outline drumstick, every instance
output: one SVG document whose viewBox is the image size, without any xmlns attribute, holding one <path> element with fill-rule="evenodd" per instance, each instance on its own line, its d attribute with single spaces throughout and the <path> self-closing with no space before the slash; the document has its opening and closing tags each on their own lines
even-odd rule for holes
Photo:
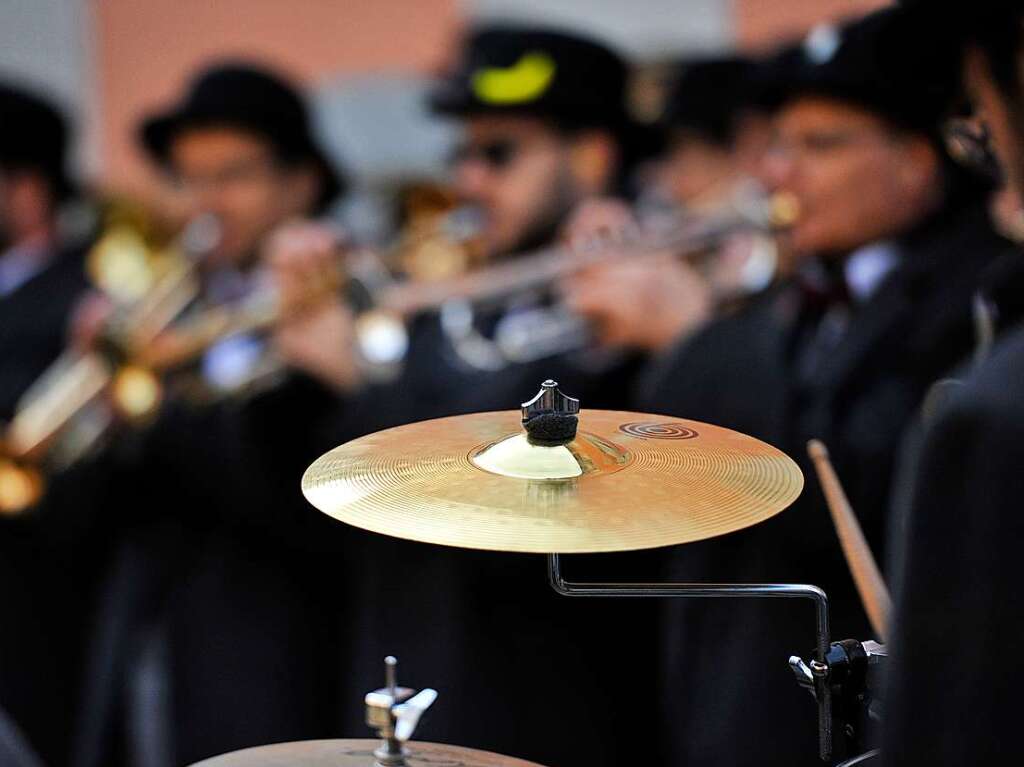
<svg viewBox="0 0 1024 767">
<path fill-rule="evenodd" d="M 890 594 L 850 503 L 830 461 L 827 449 L 821 441 L 814 439 L 808 442 L 808 452 L 814 464 L 842 548 L 863 605 L 874 630 L 883 643 L 887 640 L 889 617 L 892 611 Z"/>
</svg>

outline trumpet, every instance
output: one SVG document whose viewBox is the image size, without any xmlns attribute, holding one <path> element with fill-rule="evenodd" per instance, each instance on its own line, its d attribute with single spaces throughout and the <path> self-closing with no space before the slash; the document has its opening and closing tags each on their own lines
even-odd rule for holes
<svg viewBox="0 0 1024 767">
<path fill-rule="evenodd" d="M 470 368 L 495 371 L 514 364 L 587 349 L 593 345 L 592 329 L 587 320 L 561 305 L 528 300 L 549 291 L 550 286 L 588 268 L 613 263 L 624 257 L 639 258 L 670 252 L 705 271 L 719 260 L 721 245 L 737 234 L 755 234 L 753 251 L 740 276 L 742 284 L 714 296 L 717 305 L 724 305 L 764 289 L 774 278 L 778 266 L 777 249 L 771 235 L 793 224 L 798 214 L 797 202 L 790 195 L 765 195 L 752 186 L 744 186 L 723 206 L 697 214 L 677 212 L 644 218 L 643 223 L 616 240 L 595 240 L 576 247 L 558 245 L 530 255 L 511 258 L 506 262 L 446 283 L 416 287 L 398 303 L 402 314 L 413 315 L 421 311 L 438 310 L 442 328 L 456 354 Z M 480 313 L 489 311 L 501 316 L 489 335 L 478 330 L 476 319 Z"/>
<path fill-rule="evenodd" d="M 473 317 L 477 312 L 509 305 L 522 296 L 538 293 L 573 273 L 621 258 L 623 249 L 638 257 L 670 251 L 692 259 L 705 258 L 726 238 L 740 232 L 772 232 L 790 225 L 797 215 L 795 202 L 787 196 L 745 196 L 713 215 L 677 219 L 631 233 L 626 239 L 613 243 L 596 242 L 584 248 L 555 245 L 450 278 L 421 281 L 395 281 L 372 267 L 374 256 L 361 250 L 349 262 L 346 283 L 355 312 L 356 352 L 371 378 L 389 378 L 399 369 L 408 347 L 407 327 L 413 318 L 436 311 L 457 352 L 473 367 L 496 369 L 508 364 L 564 351 L 566 330 L 553 331 L 528 322 L 506 329 L 504 336 L 493 343 L 472 333 Z M 257 294 L 238 305 L 217 307 L 186 323 L 181 322 L 153 341 L 134 362 L 149 370 L 168 370 L 186 363 L 232 335 L 266 332 L 338 290 L 337 284 L 321 285 L 297 306 L 283 307 L 272 290 Z M 758 279 L 762 287 L 766 282 L 763 264 Z"/>
</svg>

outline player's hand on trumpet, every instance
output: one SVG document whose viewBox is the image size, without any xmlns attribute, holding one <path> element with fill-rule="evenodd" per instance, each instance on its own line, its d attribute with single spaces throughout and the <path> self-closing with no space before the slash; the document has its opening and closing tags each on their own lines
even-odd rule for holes
<svg viewBox="0 0 1024 767">
<path fill-rule="evenodd" d="M 276 351 L 288 364 L 340 392 L 349 393 L 359 388 L 363 381 L 355 349 L 354 316 L 344 300 L 341 288 L 344 282 L 343 246 L 336 228 L 313 222 L 298 222 L 285 225 L 271 235 L 264 253 L 264 261 L 277 293 L 283 319 L 276 327 L 272 338 Z"/>
<path fill-rule="evenodd" d="M 712 292 L 704 278 L 693 267 L 669 252 L 635 258 L 629 247 L 630 234 L 639 228 L 627 206 L 613 201 L 599 200 L 585 204 L 571 217 L 566 234 L 573 249 L 585 254 L 589 248 L 621 248 L 621 258 L 587 268 L 561 283 L 560 290 L 567 305 L 593 323 L 599 341 L 606 346 L 634 348 L 650 352 L 663 351 L 704 325 L 711 318 L 713 305 Z"/>
<path fill-rule="evenodd" d="M 114 315 L 115 307 L 111 298 L 99 290 L 93 289 L 86 291 L 77 301 L 72 311 L 68 327 L 68 339 L 71 347 L 83 353 L 96 349 L 110 319 Z"/>
</svg>

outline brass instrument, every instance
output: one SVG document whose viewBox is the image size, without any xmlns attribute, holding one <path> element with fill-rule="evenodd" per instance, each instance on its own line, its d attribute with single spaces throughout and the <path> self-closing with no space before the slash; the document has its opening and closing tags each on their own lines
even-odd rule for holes
<svg viewBox="0 0 1024 767">
<path fill-rule="evenodd" d="M 371 376 L 386 377 L 397 370 L 408 348 L 407 325 L 414 317 L 436 310 L 457 351 L 474 367 L 493 368 L 531 359 L 525 347 L 537 342 L 544 331 L 535 327 L 515 328 L 487 349 L 484 341 L 476 347 L 490 354 L 487 360 L 467 349 L 463 333 L 472 327 L 474 314 L 482 309 L 502 307 L 521 297 L 544 290 L 557 281 L 584 269 L 617 260 L 624 248 L 638 257 L 671 251 L 689 257 L 708 256 L 709 249 L 735 233 L 745 231 L 771 231 L 791 224 L 796 214 L 793 201 L 785 196 L 747 198 L 714 215 L 675 219 L 636 233 L 627 242 L 599 243 L 583 249 L 557 245 L 503 260 L 499 263 L 445 279 L 394 281 L 383 275 L 373 254 L 361 250 L 348 259 L 346 285 L 356 287 L 359 297 L 355 304 L 357 353 Z M 335 291 L 336 285 L 319 286 L 300 307 L 283 308 L 271 289 L 234 306 L 216 307 L 157 336 L 136 361 L 146 368 L 161 370 L 183 364 L 205 352 L 210 346 L 233 335 L 267 331 Z M 540 343 L 545 355 L 567 350 L 551 346 L 563 340 L 548 330 L 548 343 Z"/>
<path fill-rule="evenodd" d="M 283 307 L 272 289 L 257 291 L 240 302 L 210 308 L 188 319 L 173 322 L 198 293 L 194 258 L 155 258 L 161 266 L 156 277 L 140 266 L 139 243 L 117 228 L 97 246 L 97 262 L 107 264 L 109 289 L 130 287 L 110 323 L 104 351 L 65 354 L 28 394 L 4 437 L 6 462 L 0 465 L 0 510 L 4 500 L 36 495 L 40 471 L 28 472 L 24 464 L 55 456 L 57 465 L 71 464 L 106 432 L 115 416 L 131 422 L 145 421 L 157 408 L 162 398 L 162 376 L 201 357 L 211 346 L 232 336 L 266 332 L 345 286 L 355 295 L 357 353 L 371 379 L 395 376 L 408 349 L 407 324 L 415 317 L 435 310 L 456 352 L 470 367 L 493 369 L 579 348 L 590 340 L 583 320 L 557 307 L 517 313 L 491 340 L 476 331 L 473 318 L 481 310 L 500 309 L 525 296 L 538 293 L 575 272 L 619 259 L 624 248 L 636 257 L 670 251 L 693 258 L 708 257 L 709 249 L 737 231 L 770 231 L 789 224 L 795 216 L 794 204 L 786 198 L 750 196 L 712 214 L 672 219 L 635 232 L 625 241 L 579 248 L 557 245 L 448 278 L 395 281 L 373 253 L 359 250 L 346 259 L 346 279 L 318 286 L 297 306 Z M 209 246 L 211 221 L 195 221 L 182 237 L 182 250 L 195 254 Z"/>
<path fill-rule="evenodd" d="M 502 316 L 489 337 L 476 330 L 475 315 L 482 306 L 501 306 L 501 302 L 479 302 L 472 297 L 447 301 L 440 308 L 442 327 L 458 355 L 471 367 L 496 371 L 510 364 L 530 362 L 546 357 L 590 348 L 593 344 L 592 328 L 587 320 L 558 303 L 529 305 L 521 297 L 541 294 L 547 285 L 585 268 L 617 261 L 623 253 L 632 258 L 671 252 L 702 270 L 711 287 L 716 306 L 724 306 L 765 289 L 781 270 L 773 234 L 791 224 L 798 216 L 797 203 L 790 195 L 775 194 L 767 197 L 756 185 L 741 185 L 727 201 L 711 208 L 681 213 L 675 210 L 641 218 L 640 228 L 615 241 L 597 241 L 573 253 L 564 248 L 554 248 L 555 263 L 552 277 L 519 290 L 511 290 L 504 299 L 505 305 L 521 304 Z M 734 285 L 722 286 L 715 278 L 723 263 L 723 246 L 738 235 L 749 236 L 751 251 Z M 534 266 L 522 258 L 512 258 L 510 271 L 534 271 Z M 509 277 L 509 286 L 514 289 L 515 274 Z"/>
<path fill-rule="evenodd" d="M 480 230 L 480 215 L 474 208 L 461 204 L 450 188 L 431 183 L 412 184 L 400 193 L 400 224 L 398 238 L 387 250 L 382 259 L 391 272 L 403 275 L 413 281 L 433 281 L 452 277 L 479 267 L 486 257 L 478 237 Z"/>
<path fill-rule="evenodd" d="M 197 269 L 199 259 L 214 246 L 219 235 L 216 221 L 204 216 L 190 223 L 175 243 L 162 242 L 135 214 L 116 207 L 86 259 L 90 279 L 112 303 L 111 315 L 106 319 L 96 348 L 86 351 L 68 349 L 55 361 L 22 397 L 14 417 L 0 436 L 0 513 L 17 513 L 30 507 L 42 495 L 44 474 L 65 469 L 91 450 L 100 441 L 117 418 L 143 422 L 157 410 L 162 390 L 153 372 L 131 362 L 168 326 L 197 295 L 199 288 Z"/>
<path fill-rule="evenodd" d="M 348 254 L 332 275 L 292 306 L 282 307 L 274 290 L 269 286 L 237 301 L 211 307 L 179 322 L 154 338 L 132 361 L 140 367 L 157 372 L 170 371 L 194 361 L 216 344 L 233 336 L 265 332 L 331 295 L 346 291 L 349 302 L 361 310 L 373 305 L 376 296 L 395 284 L 397 275 L 412 283 L 444 281 L 474 268 L 484 259 L 477 237 L 480 227 L 479 217 L 473 209 L 461 205 L 447 187 L 425 182 L 411 184 L 399 193 L 401 229 L 395 241 L 382 252 L 360 248 Z M 383 377 L 389 361 L 401 357 L 404 352 L 404 329 L 396 331 L 372 320 L 361 323 L 362 350 L 371 371 Z M 344 235 L 339 232 L 336 236 L 340 248 Z"/>
</svg>

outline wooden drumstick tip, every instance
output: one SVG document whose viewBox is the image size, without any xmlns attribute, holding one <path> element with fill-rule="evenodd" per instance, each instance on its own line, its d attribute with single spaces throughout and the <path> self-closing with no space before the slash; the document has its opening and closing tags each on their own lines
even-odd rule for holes
<svg viewBox="0 0 1024 767">
<path fill-rule="evenodd" d="M 827 448 L 821 440 L 817 439 L 810 439 L 807 444 L 807 450 L 810 457 L 813 461 L 816 461 L 829 458 L 829 453 Z"/>
</svg>

